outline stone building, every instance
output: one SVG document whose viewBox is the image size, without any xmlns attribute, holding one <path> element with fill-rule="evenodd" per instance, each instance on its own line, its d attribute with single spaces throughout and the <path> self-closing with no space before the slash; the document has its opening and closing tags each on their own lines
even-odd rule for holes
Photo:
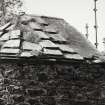
<svg viewBox="0 0 105 105">
<path fill-rule="evenodd" d="M 104 63 L 87 63 L 86 60 L 90 60 L 94 54 L 99 53 L 92 45 L 91 43 L 87 41 L 84 37 L 71 26 L 62 19 L 50 17 L 29 15 L 24 14 L 15 18 L 13 21 L 9 22 L 3 26 L 0 27 L 0 105 L 85 105 L 83 104 L 90 105 L 105 105 L 105 82 L 104 84 L 105 76 L 105 68 Z"/>
</svg>

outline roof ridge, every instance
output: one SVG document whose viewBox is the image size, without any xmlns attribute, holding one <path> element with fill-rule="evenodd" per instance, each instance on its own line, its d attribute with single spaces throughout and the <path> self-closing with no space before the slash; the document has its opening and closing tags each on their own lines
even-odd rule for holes
<svg viewBox="0 0 105 105">
<path fill-rule="evenodd" d="M 42 15 L 41 17 L 43 18 L 47 18 L 59 20 L 65 20 L 62 18 L 58 17 L 46 16 Z"/>
<path fill-rule="evenodd" d="M 46 18 L 59 20 L 65 20 L 63 18 L 59 17 L 50 16 L 44 15 L 40 15 L 34 14 L 36 15 L 32 14 L 24 14 L 21 16 L 26 15 L 36 17 Z"/>
</svg>

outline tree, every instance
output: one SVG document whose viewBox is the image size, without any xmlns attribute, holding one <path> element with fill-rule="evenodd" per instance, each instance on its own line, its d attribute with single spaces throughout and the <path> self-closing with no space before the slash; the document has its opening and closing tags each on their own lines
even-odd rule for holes
<svg viewBox="0 0 105 105">
<path fill-rule="evenodd" d="M 21 9 L 23 2 L 20 0 L 0 0 L 0 15 L 1 19 L 0 20 L 1 20 L 1 24 L 2 24 L 11 20 L 14 16 L 19 14 L 19 12 Z"/>
</svg>

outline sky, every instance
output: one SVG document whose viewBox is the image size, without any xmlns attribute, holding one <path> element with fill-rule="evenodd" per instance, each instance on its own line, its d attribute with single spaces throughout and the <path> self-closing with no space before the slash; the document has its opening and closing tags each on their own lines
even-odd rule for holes
<svg viewBox="0 0 105 105">
<path fill-rule="evenodd" d="M 84 35 L 86 34 L 86 30 L 85 25 L 88 24 L 89 26 L 89 39 L 93 44 L 95 43 L 95 39 L 94 20 L 94 10 L 93 12 L 94 6 L 94 0 L 23 0 L 24 4 L 23 6 L 24 10 L 26 13 L 38 15 L 51 16 L 65 19 L 69 24 L 73 26 L 80 32 Z M 98 50 L 102 51 L 104 50 L 103 43 L 103 39 L 105 36 L 105 0 L 98 0 L 97 2 L 97 6 L 98 12 L 97 10 L 98 26 L 98 41 L 99 43 Z"/>
</svg>

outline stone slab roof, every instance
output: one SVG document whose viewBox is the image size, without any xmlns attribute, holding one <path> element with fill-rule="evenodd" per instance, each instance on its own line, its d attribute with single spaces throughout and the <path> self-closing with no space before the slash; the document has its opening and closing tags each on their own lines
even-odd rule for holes
<svg viewBox="0 0 105 105">
<path fill-rule="evenodd" d="M 24 14 L 26 15 L 19 16 L 15 22 L 9 22 L 6 24 L 0 27 L 0 56 L 1 60 L 3 58 L 8 59 L 6 58 L 12 59 L 17 58 L 30 58 L 34 57 L 48 59 L 53 59 L 57 60 L 58 58 L 68 60 L 83 60 L 83 57 L 88 57 L 86 56 L 91 55 L 97 52 L 97 51 L 92 45 L 92 44 L 87 41 L 83 36 L 67 23 L 62 19 L 58 18 L 56 18 L 41 16 L 28 15 Z"/>
</svg>

